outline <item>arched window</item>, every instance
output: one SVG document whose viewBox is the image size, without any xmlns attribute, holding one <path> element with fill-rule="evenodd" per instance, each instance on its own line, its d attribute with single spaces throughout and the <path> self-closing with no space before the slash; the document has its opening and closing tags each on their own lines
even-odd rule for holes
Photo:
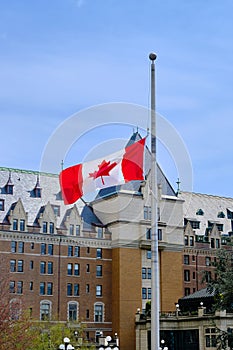
<svg viewBox="0 0 233 350">
<path fill-rule="evenodd" d="M 15 298 L 10 300 L 10 319 L 13 320 L 19 320 L 21 313 L 21 300 Z"/>
<path fill-rule="evenodd" d="M 104 322 L 104 304 L 102 303 L 95 303 L 94 306 L 94 322 Z"/>
<path fill-rule="evenodd" d="M 52 303 L 51 301 L 46 300 L 42 300 L 40 303 L 40 320 L 42 321 L 46 321 L 51 319 Z"/>
<path fill-rule="evenodd" d="M 68 301 L 67 317 L 68 321 L 76 321 L 78 320 L 79 306 L 78 302 L 72 301 L 70 301 L 69 303 Z"/>
</svg>

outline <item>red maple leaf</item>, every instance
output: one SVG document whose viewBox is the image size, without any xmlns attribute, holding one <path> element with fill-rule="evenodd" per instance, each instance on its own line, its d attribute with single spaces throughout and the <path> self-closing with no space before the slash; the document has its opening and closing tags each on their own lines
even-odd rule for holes
<svg viewBox="0 0 233 350">
<path fill-rule="evenodd" d="M 111 163 L 111 161 L 106 162 L 104 159 L 100 165 L 98 165 L 99 170 L 92 172 L 94 173 L 89 173 L 89 177 L 93 177 L 94 179 L 98 179 L 96 178 L 101 177 L 102 183 L 104 186 L 104 181 L 103 176 L 110 176 L 109 172 L 118 164 L 115 162 Z"/>
</svg>

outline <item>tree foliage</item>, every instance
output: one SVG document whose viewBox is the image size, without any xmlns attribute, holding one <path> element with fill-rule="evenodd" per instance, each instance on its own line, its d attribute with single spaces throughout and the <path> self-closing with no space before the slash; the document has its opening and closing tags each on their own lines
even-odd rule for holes
<svg viewBox="0 0 233 350">
<path fill-rule="evenodd" d="M 213 264 L 215 267 L 215 275 L 208 283 L 207 287 L 209 291 L 215 291 L 215 297 L 214 310 L 227 310 L 227 312 L 233 312 L 233 255 L 232 251 L 228 251 L 221 248 L 218 253 L 216 260 Z"/>
<path fill-rule="evenodd" d="M 0 342 L 0 350 L 11 349 L 19 350 L 24 349 L 28 349 L 35 336 L 32 329 L 32 321 L 31 321 L 28 313 L 23 311 L 23 299 L 15 296 L 12 297 L 9 292 L 9 282 L 6 278 L 2 276 L 0 280 L 0 335 L 1 333 Z"/>
<path fill-rule="evenodd" d="M 231 313 L 233 312 L 233 255 L 232 251 L 222 249 L 218 252 L 216 260 L 213 264 L 215 268 L 215 278 L 212 278 L 208 283 L 207 287 L 210 292 L 214 290 L 215 294 L 215 300 L 213 306 L 214 310 L 225 310 Z M 233 338 L 232 329 L 223 330 L 219 329 L 216 325 L 217 343 L 217 350 L 226 350 L 233 349 Z"/>
</svg>

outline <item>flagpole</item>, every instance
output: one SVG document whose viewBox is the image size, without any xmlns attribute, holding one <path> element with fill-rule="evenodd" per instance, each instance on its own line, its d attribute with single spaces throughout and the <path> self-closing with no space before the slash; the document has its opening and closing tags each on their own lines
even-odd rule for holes
<svg viewBox="0 0 233 350">
<path fill-rule="evenodd" d="M 158 241 L 158 214 L 157 210 L 158 206 L 157 199 L 157 172 L 156 149 L 156 115 L 155 92 L 155 66 L 156 54 L 150 52 L 149 58 L 151 61 L 151 273 L 151 331 L 151 350 L 159 350 L 160 343 L 159 324 L 160 298 L 159 266 Z"/>
</svg>

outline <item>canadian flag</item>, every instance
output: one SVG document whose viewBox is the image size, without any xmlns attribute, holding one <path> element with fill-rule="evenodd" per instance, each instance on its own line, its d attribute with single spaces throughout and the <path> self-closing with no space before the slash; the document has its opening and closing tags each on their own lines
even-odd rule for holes
<svg viewBox="0 0 233 350">
<path fill-rule="evenodd" d="M 143 180 L 144 178 L 143 166 L 144 162 L 145 137 L 131 145 L 113 154 L 107 156 L 103 158 L 80 164 L 75 165 L 63 170 L 60 174 L 59 178 L 63 199 L 65 204 L 71 204 L 75 202 L 84 195 L 106 187 L 123 184 L 133 180 Z"/>
</svg>

